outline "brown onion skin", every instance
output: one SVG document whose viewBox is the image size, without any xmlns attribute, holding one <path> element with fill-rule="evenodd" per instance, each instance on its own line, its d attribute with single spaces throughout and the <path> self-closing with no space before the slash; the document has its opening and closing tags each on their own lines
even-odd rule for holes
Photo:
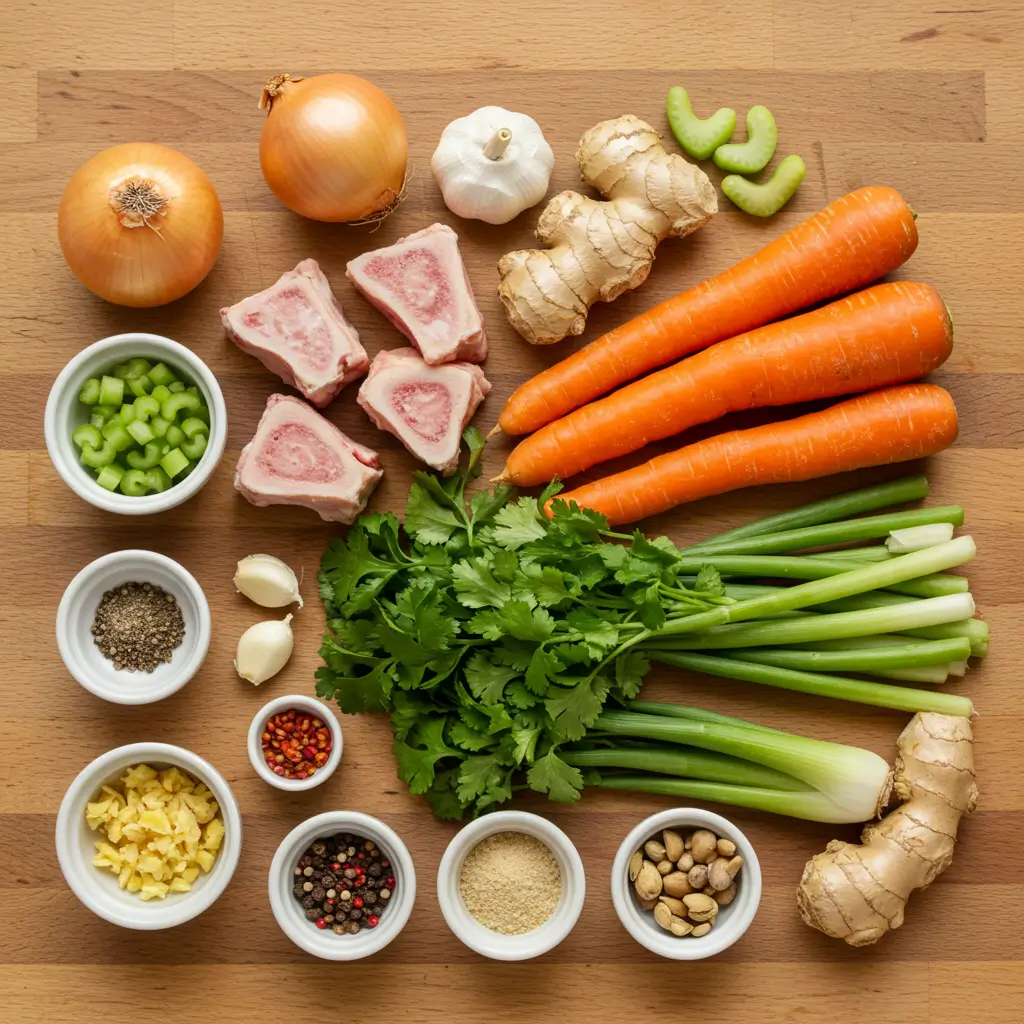
<svg viewBox="0 0 1024 1024">
<path fill-rule="evenodd" d="M 408 152 L 407 138 L 403 118 L 387 94 L 370 82 L 357 76 L 338 73 L 288 81 L 272 100 L 260 138 L 260 163 L 263 176 L 278 199 L 296 213 L 314 220 L 329 222 L 350 222 L 374 217 L 391 207 L 401 193 L 405 180 Z M 340 118 L 350 122 L 345 132 L 337 129 Z"/>
<path fill-rule="evenodd" d="M 153 143 L 138 142 L 114 146 L 92 157 L 75 172 L 64 191 L 58 211 L 58 237 L 63 254 L 75 276 L 92 292 L 111 303 L 139 308 L 158 306 L 180 298 L 198 285 L 209 273 L 219 254 L 223 237 L 223 211 L 211 181 L 191 159 L 172 149 Z M 134 175 L 154 180 L 168 199 L 165 214 L 152 219 L 153 227 L 123 227 L 109 202 L 109 190 Z"/>
</svg>

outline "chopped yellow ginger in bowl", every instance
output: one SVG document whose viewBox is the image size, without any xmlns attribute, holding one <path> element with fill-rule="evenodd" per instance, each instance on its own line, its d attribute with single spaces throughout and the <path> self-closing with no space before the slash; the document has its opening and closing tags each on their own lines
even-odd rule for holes
<svg viewBox="0 0 1024 1024">
<path fill-rule="evenodd" d="M 142 900 L 163 899 L 170 893 L 188 892 L 201 872 L 207 873 L 212 869 L 223 840 L 225 831 L 218 804 L 207 787 L 176 767 L 158 771 L 144 763 L 128 769 L 120 781 L 122 790 L 105 784 L 97 798 L 86 806 L 86 820 L 89 828 L 106 836 L 106 841 L 97 841 L 93 866 L 112 871 L 117 877 L 120 888 L 139 895 Z"/>
</svg>

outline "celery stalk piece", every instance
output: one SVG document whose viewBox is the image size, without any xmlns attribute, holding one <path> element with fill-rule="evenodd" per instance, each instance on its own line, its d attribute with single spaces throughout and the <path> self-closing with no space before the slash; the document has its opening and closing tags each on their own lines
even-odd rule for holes
<svg viewBox="0 0 1024 1024">
<path fill-rule="evenodd" d="M 106 423 L 115 416 L 119 415 L 119 407 L 115 406 L 101 405 L 98 404 L 93 406 L 91 410 L 92 418 L 97 418 L 101 419 L 101 425 Z"/>
<path fill-rule="evenodd" d="M 952 535 L 952 525 L 963 525 L 964 513 L 961 506 L 945 506 L 913 510 L 819 525 L 737 539 L 711 541 L 686 549 L 687 556 L 699 553 L 745 554 L 768 554 L 824 547 L 886 537 L 896 530 L 939 524 L 950 525 L 948 540 Z"/>
<path fill-rule="evenodd" d="M 150 470 L 157 466 L 164 453 L 163 444 L 157 441 L 151 441 L 145 444 L 143 453 L 133 449 L 126 453 L 125 458 L 130 468 L 141 470 Z"/>
<path fill-rule="evenodd" d="M 794 792 L 807 791 L 807 786 L 793 777 L 747 760 L 697 748 L 662 746 L 639 746 L 635 748 L 601 747 L 587 749 L 559 748 L 559 756 L 569 764 L 579 767 L 607 767 L 631 769 L 675 776 Z"/>
<path fill-rule="evenodd" d="M 661 652 L 654 655 L 657 661 L 676 667 L 727 678 L 750 682 L 859 703 L 911 712 L 930 712 L 969 717 L 973 712 L 973 705 L 968 698 L 946 693 L 915 689 L 829 674 L 796 670 L 767 664 L 751 663 L 730 658 L 689 652 Z"/>
<path fill-rule="evenodd" d="M 167 474 L 158 464 L 146 473 L 146 481 L 148 485 L 154 492 L 161 493 L 171 487 L 174 484 Z"/>
<path fill-rule="evenodd" d="M 700 543 L 698 547 L 710 544 L 813 526 L 845 519 L 863 513 L 924 498 L 929 494 L 928 480 L 922 475 L 916 475 L 822 500 L 772 516 L 763 518 L 737 528 L 713 536 Z"/>
<path fill-rule="evenodd" d="M 180 393 L 185 391 L 186 387 L 183 381 L 176 380 L 167 385 L 171 393 Z"/>
<path fill-rule="evenodd" d="M 149 425 L 155 436 L 159 438 L 163 438 L 172 424 L 161 416 L 157 415 L 153 415 L 149 421 Z"/>
<path fill-rule="evenodd" d="M 101 384 L 99 378 L 89 378 L 83 385 L 79 393 L 78 400 L 85 405 L 93 406 L 99 402 L 100 388 Z"/>
<path fill-rule="evenodd" d="M 172 480 L 184 470 L 189 465 L 189 461 L 180 448 L 173 448 L 161 458 L 159 465 L 167 474 Z"/>
<path fill-rule="evenodd" d="M 163 362 L 159 362 L 148 369 L 148 375 L 154 387 L 161 386 L 166 387 L 176 379 L 174 373 Z"/>
<path fill-rule="evenodd" d="M 110 405 L 120 405 L 124 397 L 124 381 L 116 377 L 104 375 L 100 383 L 99 404 Z"/>
<path fill-rule="evenodd" d="M 788 669 L 821 672 L 860 672 L 872 674 L 877 670 L 904 669 L 926 666 L 944 666 L 950 661 L 969 658 L 970 654 L 970 643 L 965 637 L 945 640 L 913 642 L 869 648 L 848 647 L 844 649 L 819 650 L 797 649 L 746 649 L 729 655 L 739 660 Z"/>
<path fill-rule="evenodd" d="M 953 523 L 936 523 L 928 525 L 920 525 L 892 530 L 886 541 L 886 548 L 894 554 L 902 554 L 932 546 L 952 539 L 954 527 Z"/>
<path fill-rule="evenodd" d="M 150 362 L 144 358 L 136 357 L 129 360 L 126 365 L 125 373 L 126 379 L 137 379 L 147 374 L 151 366 Z"/>
<path fill-rule="evenodd" d="M 137 418 L 137 414 L 134 402 L 121 405 L 118 415 L 121 421 L 126 425 L 132 422 Z"/>
<path fill-rule="evenodd" d="M 128 371 L 127 364 L 118 364 L 113 369 L 110 374 L 112 377 L 123 380 L 127 377 Z"/>
<path fill-rule="evenodd" d="M 208 425 L 210 424 L 210 412 L 208 406 L 202 403 L 194 412 L 193 415 Z"/>
<path fill-rule="evenodd" d="M 171 423 L 167 428 L 163 436 L 168 445 L 173 448 L 177 447 L 184 443 L 186 439 L 184 432 L 176 424 Z"/>
<path fill-rule="evenodd" d="M 120 489 L 126 496 L 137 497 L 145 495 L 149 488 L 146 479 L 146 475 L 143 471 L 135 469 L 129 469 L 124 474 L 120 482 Z"/>
<path fill-rule="evenodd" d="M 675 621 L 653 638 L 646 638 L 645 650 L 710 650 L 743 647 L 785 646 L 823 640 L 864 636 L 888 631 L 902 632 L 907 629 L 940 624 L 964 619 L 973 614 L 974 602 L 970 594 L 958 594 L 923 600 L 889 608 L 764 621 L 746 621 L 711 626 L 703 630 L 691 633 L 682 631 L 681 624 L 708 616 L 706 612 Z M 725 608 L 731 610 L 742 606 L 732 605 Z"/>
<path fill-rule="evenodd" d="M 182 430 L 189 439 L 193 438 L 197 433 L 209 435 L 209 428 L 208 424 L 198 417 L 188 417 L 180 425 Z"/>
<path fill-rule="evenodd" d="M 879 561 L 884 561 L 893 556 L 884 544 L 859 547 L 839 549 L 805 555 L 804 557 L 823 558 L 834 561 L 839 560 L 863 563 Z"/>
<path fill-rule="evenodd" d="M 161 403 L 151 396 L 146 395 L 137 398 L 133 404 L 135 418 L 145 423 L 154 417 L 159 416 L 161 409 Z"/>
<path fill-rule="evenodd" d="M 610 733 L 702 748 L 749 760 L 792 776 L 827 797 L 851 822 L 872 819 L 887 801 L 890 788 L 889 763 L 871 751 L 782 732 L 716 722 L 681 719 L 626 711 L 604 711 L 596 719 L 595 728 Z"/>
<path fill-rule="evenodd" d="M 153 389 L 149 396 L 161 403 L 169 397 L 172 393 L 166 385 L 159 384 L 153 388 Z"/>
<path fill-rule="evenodd" d="M 191 438 L 185 441 L 180 444 L 180 449 L 188 459 L 194 462 L 199 460 L 202 456 L 207 448 L 208 440 L 206 434 L 198 433 Z"/>
<path fill-rule="evenodd" d="M 108 439 L 99 450 L 89 445 L 84 446 L 80 455 L 80 463 L 94 469 L 100 469 L 113 463 L 118 450 Z"/>
<path fill-rule="evenodd" d="M 902 682 L 909 682 L 941 685 L 948 681 L 949 673 L 946 665 L 936 665 L 932 666 L 922 666 L 903 669 L 896 669 L 877 671 L 870 673 L 882 678 L 898 680 Z"/>
<path fill-rule="evenodd" d="M 179 412 L 185 410 L 191 413 L 198 409 L 202 403 L 198 396 L 185 391 L 173 394 L 162 403 L 161 414 L 166 420 L 175 421 Z"/>
<path fill-rule="evenodd" d="M 127 431 L 139 445 L 145 445 L 154 440 L 155 436 L 148 424 L 138 419 L 136 419 L 127 425 Z"/>
<path fill-rule="evenodd" d="M 87 445 L 95 449 L 102 447 L 103 443 L 103 438 L 99 429 L 95 426 L 91 424 L 83 424 L 74 430 L 72 434 L 72 441 L 79 449 L 83 448 Z"/>
<path fill-rule="evenodd" d="M 121 466 L 114 462 L 101 468 L 96 478 L 98 485 L 109 491 L 113 491 L 117 489 L 125 472 Z"/>
<path fill-rule="evenodd" d="M 147 374 L 137 378 L 129 378 L 127 382 L 130 390 L 137 397 L 147 396 L 152 389 L 152 384 Z"/>
<path fill-rule="evenodd" d="M 130 447 L 136 442 L 128 432 L 124 423 L 118 418 L 114 418 L 103 427 L 102 434 L 118 453 Z"/>
</svg>

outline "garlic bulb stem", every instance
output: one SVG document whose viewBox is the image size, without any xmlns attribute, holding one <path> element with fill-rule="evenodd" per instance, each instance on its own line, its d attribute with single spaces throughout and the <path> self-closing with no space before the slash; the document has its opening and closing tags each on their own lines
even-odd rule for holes
<svg viewBox="0 0 1024 1024">
<path fill-rule="evenodd" d="M 494 133 L 494 134 L 485 145 L 482 152 L 484 156 L 491 160 L 497 161 L 503 156 L 509 145 L 512 138 L 512 133 L 508 128 L 503 128 Z"/>
</svg>

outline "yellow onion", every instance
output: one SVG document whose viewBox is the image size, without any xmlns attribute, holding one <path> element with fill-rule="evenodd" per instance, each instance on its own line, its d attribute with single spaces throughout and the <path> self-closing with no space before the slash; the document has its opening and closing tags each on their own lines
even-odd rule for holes
<svg viewBox="0 0 1024 1024">
<path fill-rule="evenodd" d="M 259 105 L 268 111 L 260 139 L 260 162 L 263 175 L 275 195 L 294 212 L 315 220 L 333 222 L 354 222 L 379 219 L 386 215 L 402 197 L 409 151 L 403 118 L 387 94 L 365 79 L 345 74 L 327 74 L 303 79 L 280 74 L 265 86 Z"/>
<path fill-rule="evenodd" d="M 219 200 L 210 179 L 193 161 L 176 151 L 154 143 L 129 143 L 112 147 L 94 156 L 77 170 L 65 189 L 58 211 L 58 235 L 61 248 L 72 271 L 91 291 L 110 302 L 133 307 L 158 306 L 184 296 L 205 278 L 219 254 L 223 235 L 223 216 Z"/>
</svg>

